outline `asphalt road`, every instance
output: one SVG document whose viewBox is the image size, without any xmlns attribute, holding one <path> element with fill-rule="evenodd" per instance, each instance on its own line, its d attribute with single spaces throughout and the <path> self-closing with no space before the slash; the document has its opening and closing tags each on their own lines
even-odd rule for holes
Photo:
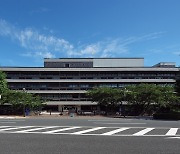
<svg viewBox="0 0 180 154">
<path fill-rule="evenodd" d="M 43 118 L 40 117 L 36 118 L 14 119 L 0 119 L 0 153 L 3 154 L 69 154 L 129 154 L 180 154 L 180 121 L 160 121 L 140 119 L 125 119 L 103 118 L 93 118 L 89 117 L 81 118 L 73 118 L 68 117 L 62 118 Z"/>
</svg>

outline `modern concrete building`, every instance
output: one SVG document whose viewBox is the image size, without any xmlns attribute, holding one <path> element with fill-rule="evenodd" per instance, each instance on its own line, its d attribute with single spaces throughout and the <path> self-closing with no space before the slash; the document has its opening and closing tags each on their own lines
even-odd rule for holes
<svg viewBox="0 0 180 154">
<path fill-rule="evenodd" d="M 97 108 L 97 104 L 95 102 L 91 102 L 89 98 L 85 94 L 87 90 L 96 87 L 100 87 L 104 86 L 120 88 L 127 85 L 143 83 L 152 83 L 164 85 L 165 84 L 172 85 L 175 83 L 175 79 L 179 69 L 178 67 L 175 67 L 175 63 L 160 63 L 151 67 L 144 67 L 144 58 L 61 58 L 59 59 L 44 59 L 44 67 L 0 67 L 0 70 L 6 72 L 8 84 L 10 89 L 17 90 L 21 90 L 24 88 L 30 93 L 34 93 L 39 95 L 46 100 L 49 109 L 60 111 L 66 111 L 73 108 L 77 111 L 80 110 L 94 110 Z"/>
</svg>

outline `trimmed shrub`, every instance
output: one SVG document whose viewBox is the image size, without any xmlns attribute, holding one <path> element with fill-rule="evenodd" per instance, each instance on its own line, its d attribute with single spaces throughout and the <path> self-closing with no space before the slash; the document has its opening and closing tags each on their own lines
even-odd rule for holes
<svg viewBox="0 0 180 154">
<path fill-rule="evenodd" d="M 157 113 L 153 115 L 153 118 L 156 119 L 170 120 L 180 120 L 180 113 L 178 112 L 171 112 L 169 113 Z"/>
</svg>

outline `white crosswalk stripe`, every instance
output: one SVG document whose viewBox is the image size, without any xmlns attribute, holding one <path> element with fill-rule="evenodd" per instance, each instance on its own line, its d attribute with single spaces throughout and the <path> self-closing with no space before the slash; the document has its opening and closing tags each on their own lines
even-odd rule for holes
<svg viewBox="0 0 180 154">
<path fill-rule="evenodd" d="M 76 135 L 78 134 L 82 134 L 94 131 L 106 128 L 107 127 L 97 127 L 95 128 L 89 129 L 81 131 L 76 132 L 74 133 L 70 133 Z"/>
<path fill-rule="evenodd" d="M 34 131 L 46 129 L 58 127 L 56 126 L 52 126 L 50 127 L 45 127 L 37 128 L 29 129 L 25 130 L 17 131 L 17 133 L 24 133 Z"/>
<path fill-rule="evenodd" d="M 66 128 L 58 129 L 50 131 L 43 132 L 43 133 L 47 133 L 47 134 L 59 132 L 70 130 L 79 128 L 81 127 L 69 127 L 71 128 Z"/>
<path fill-rule="evenodd" d="M 10 128 L 0 129 L 0 131 L 5 131 L 17 129 L 28 128 L 34 127 L 32 126 L 24 126 L 22 127 L 16 127 Z"/>
<path fill-rule="evenodd" d="M 136 136 L 140 136 L 144 135 L 149 132 L 153 130 L 154 129 L 156 128 L 148 128 L 144 129 L 132 135 Z"/>
<path fill-rule="evenodd" d="M 29 133 L 48 134 L 56 134 L 56 135 L 60 134 L 79 135 L 86 135 L 113 136 L 159 136 L 180 136 L 180 128 L 161 128 L 163 127 L 155 128 L 135 127 L 100 127 L 82 126 L 0 126 L 0 133 Z"/>
<path fill-rule="evenodd" d="M 111 131 L 101 134 L 102 135 L 113 135 L 113 134 L 121 132 L 130 128 L 118 128 L 120 129 L 116 129 L 112 131 Z"/>
<path fill-rule="evenodd" d="M 176 135 L 176 134 L 178 130 L 178 128 L 171 128 L 166 134 L 166 135 L 171 136 L 172 135 Z"/>
<path fill-rule="evenodd" d="M 11 126 L 0 126 L 0 128 L 6 128 Z"/>
</svg>

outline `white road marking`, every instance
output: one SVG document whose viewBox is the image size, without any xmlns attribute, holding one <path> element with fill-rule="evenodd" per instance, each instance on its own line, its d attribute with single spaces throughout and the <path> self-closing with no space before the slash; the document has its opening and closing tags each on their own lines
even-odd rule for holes
<svg viewBox="0 0 180 154">
<path fill-rule="evenodd" d="M 147 128 L 145 129 L 144 129 L 132 135 L 136 136 L 140 136 L 145 134 L 153 130 L 154 129 L 156 128 Z"/>
<path fill-rule="evenodd" d="M 15 119 L 15 117 L 4 117 L 0 116 L 0 119 Z"/>
<path fill-rule="evenodd" d="M 170 130 L 165 134 L 171 136 L 172 135 L 176 135 L 176 134 L 178 130 L 178 128 L 170 128 Z"/>
<path fill-rule="evenodd" d="M 65 133 L 61 132 L 63 133 L 52 133 L 38 132 L 27 132 L 25 133 L 36 134 L 43 134 L 58 135 L 75 135 L 90 136 L 103 136 L 100 134 L 79 134 Z M 119 134 L 121 135 L 117 134 L 111 135 L 114 137 L 168 137 L 165 135 L 157 135 L 159 134 L 155 135 L 143 135 L 135 136 L 131 134 Z M 10 133 L 14 133 L 12 134 L 17 133 L 19 133 L 15 131 L 16 132 L 7 132 Z M 180 137 L 180 135 L 176 135 L 176 137 Z M 111 136 L 109 135 L 103 135 L 106 136 Z"/>
<path fill-rule="evenodd" d="M 15 122 L 0 122 L 1 123 L 17 123 Z"/>
<path fill-rule="evenodd" d="M 80 128 L 82 127 L 72 127 L 68 128 L 65 128 L 53 130 L 44 132 L 41 133 L 49 133 L 47 134 L 54 133 L 63 131 L 70 130 Z"/>
<path fill-rule="evenodd" d="M 107 127 L 95 127 L 97 128 L 93 128 L 89 129 L 76 132 L 70 134 L 78 135 L 76 134 L 81 134 L 91 132 L 97 130 L 103 129 Z"/>
<path fill-rule="evenodd" d="M 23 133 L 33 131 L 46 129 L 50 128 L 54 128 L 58 126 L 51 126 L 49 127 L 45 127 L 37 128 L 29 129 L 20 131 L 16 131 L 19 133 Z"/>
<path fill-rule="evenodd" d="M 147 124 L 145 123 L 105 123 L 101 122 L 103 123 L 99 122 L 93 122 L 96 124 Z"/>
<path fill-rule="evenodd" d="M 53 134 L 60 135 L 58 134 L 75 135 L 87 135 L 94 136 L 92 135 L 99 136 L 118 136 L 141 137 L 145 137 L 143 136 L 150 137 L 159 137 L 157 136 L 165 137 L 169 137 L 169 136 L 173 138 L 174 137 L 178 139 L 180 139 L 180 134 L 178 133 L 177 133 L 179 128 L 175 128 L 157 127 L 153 128 L 141 127 L 103 127 L 83 126 L 9 126 L 5 125 L 7 126 L 0 126 L 0 133 L 23 133 L 42 134 Z M 141 129 L 141 130 L 135 133 L 128 134 L 127 135 L 126 130 L 133 130 L 138 129 L 136 128 Z M 156 132 L 155 131 L 150 134 L 146 134 L 149 132 L 153 130 L 155 130 L 153 129 L 160 130 Z M 102 131 L 97 131 L 102 129 L 104 129 L 102 133 Z M 165 134 L 160 133 L 160 131 L 162 131 L 164 132 L 164 133 Z M 81 130 L 79 130 L 76 128 L 81 128 Z M 68 130 L 73 130 L 70 132 L 68 132 Z M 50 130 L 46 130 L 50 128 L 52 129 Z M 42 130 L 43 131 L 38 131 L 38 130 Z M 121 132 L 123 132 L 124 131 L 123 135 Z"/>
<path fill-rule="evenodd" d="M 176 136 L 177 137 L 169 137 L 166 139 L 180 139 L 180 137 Z"/>
<path fill-rule="evenodd" d="M 0 128 L 5 128 L 10 127 L 12 126 L 0 126 Z"/>
<path fill-rule="evenodd" d="M 130 128 L 120 128 L 112 131 L 111 131 L 101 134 L 102 135 L 112 135 L 116 133 L 121 132 Z"/>
<path fill-rule="evenodd" d="M 107 119 L 103 120 L 87 120 L 90 121 L 124 121 L 129 120 L 127 121 L 132 121 L 132 119 Z"/>
<path fill-rule="evenodd" d="M 0 129 L 0 131 L 4 131 L 11 130 L 24 128 L 29 128 L 34 126 L 28 126 L 18 127 L 14 127 L 13 125 L 13 128 L 10 128 Z"/>
<path fill-rule="evenodd" d="M 0 119 L 0 121 L 4 122 L 5 121 L 27 121 L 25 120 L 12 119 Z"/>
</svg>

